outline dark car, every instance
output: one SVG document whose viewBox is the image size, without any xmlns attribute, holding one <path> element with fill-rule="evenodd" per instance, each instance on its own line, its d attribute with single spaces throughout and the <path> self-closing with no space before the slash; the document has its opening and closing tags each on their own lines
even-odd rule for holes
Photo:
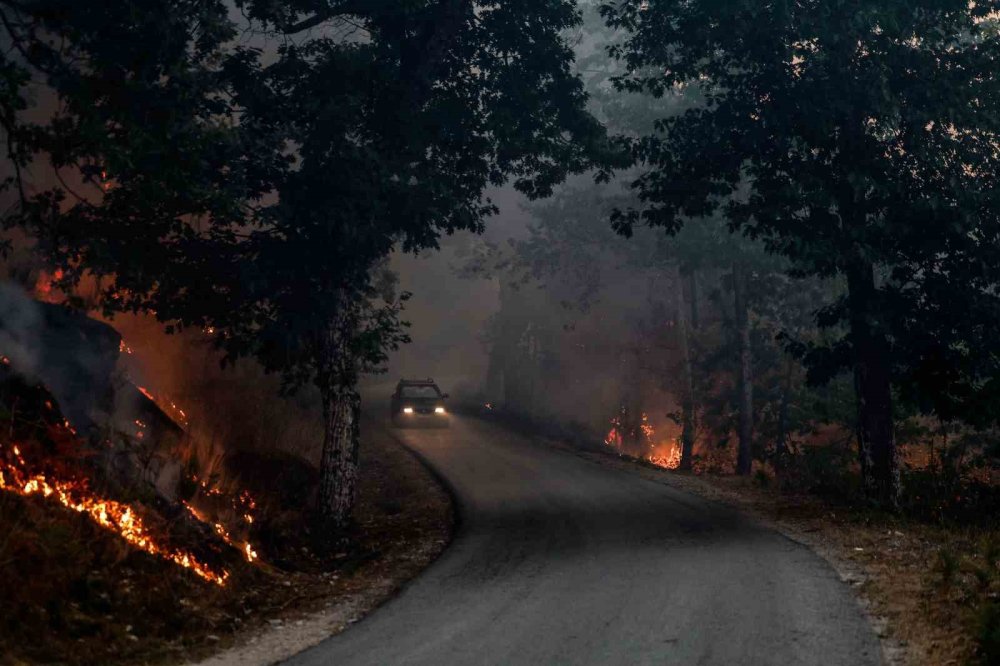
<svg viewBox="0 0 1000 666">
<path fill-rule="evenodd" d="M 443 394 L 432 379 L 401 379 L 398 384 L 391 400 L 391 417 L 394 424 L 399 427 L 407 427 L 425 425 L 444 427 L 449 427 L 449 416 L 444 404 L 447 394 Z"/>
</svg>

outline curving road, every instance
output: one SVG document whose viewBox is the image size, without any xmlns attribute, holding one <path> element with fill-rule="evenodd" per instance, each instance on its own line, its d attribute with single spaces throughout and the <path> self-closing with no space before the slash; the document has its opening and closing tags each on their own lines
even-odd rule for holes
<svg viewBox="0 0 1000 666">
<path fill-rule="evenodd" d="M 449 430 L 407 430 L 398 436 L 423 457 L 451 484 L 458 501 L 461 522 L 453 543 L 443 556 L 396 598 L 347 631 L 286 662 L 293 666 L 404 665 L 446 666 L 472 664 L 521 665 L 573 664 L 784 665 L 863 666 L 880 663 L 879 644 L 851 592 L 819 556 L 782 536 L 754 525 L 736 512 L 657 483 L 530 442 L 491 423 L 458 416 Z"/>
</svg>

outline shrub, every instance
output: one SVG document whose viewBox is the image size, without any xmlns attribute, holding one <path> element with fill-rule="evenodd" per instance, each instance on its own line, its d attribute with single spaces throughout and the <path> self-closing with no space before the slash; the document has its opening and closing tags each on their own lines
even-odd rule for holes
<svg viewBox="0 0 1000 666">
<path fill-rule="evenodd" d="M 1000 601 L 994 599 L 982 604 L 976 613 L 975 630 L 975 638 L 977 645 L 975 658 L 977 662 L 984 665 L 1000 663 Z"/>
</svg>

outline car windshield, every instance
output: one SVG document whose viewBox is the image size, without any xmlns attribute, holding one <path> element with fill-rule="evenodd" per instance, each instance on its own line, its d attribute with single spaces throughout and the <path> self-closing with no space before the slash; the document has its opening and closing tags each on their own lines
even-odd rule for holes
<svg viewBox="0 0 1000 666">
<path fill-rule="evenodd" d="M 423 386 L 402 386 L 400 393 L 401 397 L 414 399 L 429 398 L 437 398 L 441 396 L 436 386 L 431 386 L 425 385 Z"/>
</svg>

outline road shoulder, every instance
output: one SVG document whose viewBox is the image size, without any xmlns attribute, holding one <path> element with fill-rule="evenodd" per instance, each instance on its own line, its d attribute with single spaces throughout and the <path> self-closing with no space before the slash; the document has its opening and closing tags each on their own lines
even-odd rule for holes
<svg viewBox="0 0 1000 666">
<path fill-rule="evenodd" d="M 407 583 L 418 575 L 444 551 L 451 539 L 455 513 L 451 496 L 425 464 L 380 425 L 367 422 L 362 457 L 364 472 L 356 518 L 371 556 L 346 576 L 319 573 L 308 581 L 286 581 L 286 585 L 304 584 L 301 603 L 290 603 L 287 608 L 233 636 L 227 649 L 212 655 L 188 661 L 189 666 L 262 666 L 282 661 L 341 632 L 398 594 Z M 327 594 L 317 594 L 316 587 L 329 586 Z"/>
</svg>

